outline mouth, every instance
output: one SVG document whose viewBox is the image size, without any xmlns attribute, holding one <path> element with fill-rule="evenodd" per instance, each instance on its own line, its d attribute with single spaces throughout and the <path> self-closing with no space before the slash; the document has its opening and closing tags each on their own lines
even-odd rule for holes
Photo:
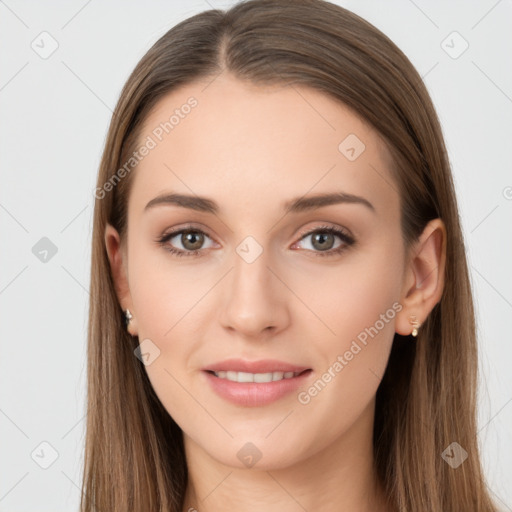
<svg viewBox="0 0 512 512">
<path fill-rule="evenodd" d="M 215 394 L 225 400 L 235 405 L 243 407 L 262 407 L 278 401 L 294 393 L 301 387 L 307 385 L 314 370 L 303 366 L 298 366 L 275 360 L 248 361 L 231 359 L 211 365 L 202 371 L 206 382 Z"/>
<path fill-rule="evenodd" d="M 291 371 L 285 372 L 281 371 L 277 371 L 262 373 L 254 373 L 238 371 L 221 371 L 205 370 L 209 373 L 220 379 L 225 379 L 233 382 L 242 383 L 269 383 L 294 378 L 311 371 L 311 369 L 307 369 L 295 372 Z"/>
</svg>

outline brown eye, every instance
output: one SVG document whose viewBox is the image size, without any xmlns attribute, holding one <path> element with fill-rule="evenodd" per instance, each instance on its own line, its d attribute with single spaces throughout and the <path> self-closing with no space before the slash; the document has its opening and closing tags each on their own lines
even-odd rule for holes
<svg viewBox="0 0 512 512">
<path fill-rule="evenodd" d="M 204 236 L 201 232 L 197 231 L 183 231 L 181 235 L 181 242 L 184 248 L 191 251 L 199 250 L 204 242 Z"/>
<path fill-rule="evenodd" d="M 165 234 L 157 239 L 157 242 L 163 246 L 169 252 L 176 256 L 199 256 L 202 252 L 203 249 L 210 248 L 215 245 L 210 237 L 200 229 L 184 228 L 186 229 L 176 230 L 169 233 Z M 203 246 L 207 240 L 210 240 L 210 246 L 203 247 Z"/>
<path fill-rule="evenodd" d="M 306 249 L 318 256 L 331 256 L 339 254 L 355 243 L 354 238 L 343 230 L 329 226 L 322 226 L 314 230 L 302 234 L 302 239 L 297 243 L 302 243 L 310 239 L 309 245 L 312 247 Z M 336 246 L 336 238 L 340 240 Z"/>
<path fill-rule="evenodd" d="M 334 241 L 335 237 L 332 233 L 322 232 L 318 232 L 312 235 L 312 245 L 317 249 L 322 251 L 331 249 L 334 245 Z"/>
</svg>

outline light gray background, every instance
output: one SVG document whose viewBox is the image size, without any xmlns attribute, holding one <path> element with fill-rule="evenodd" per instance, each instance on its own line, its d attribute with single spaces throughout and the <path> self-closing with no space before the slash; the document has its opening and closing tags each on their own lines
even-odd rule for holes
<svg viewBox="0 0 512 512">
<path fill-rule="evenodd" d="M 177 22 L 210 7 L 226 8 L 234 2 L 153 0 L 145 2 L 54 1 L 48 2 L 0 0 L 0 101 L 2 120 L 0 127 L 1 162 L 0 219 L 2 242 L 0 253 L 0 355 L 0 512 L 78 510 L 84 430 L 85 366 L 91 224 L 96 174 L 108 124 L 121 89 L 133 67 L 154 42 Z M 422 74 L 438 109 L 452 162 L 467 246 L 478 316 L 480 352 L 479 439 L 488 483 L 505 510 L 512 510 L 512 371 L 511 319 L 512 315 L 511 229 L 512 211 L 511 135 L 512 105 L 512 3 L 508 0 L 434 2 L 405 0 L 381 1 L 337 1 L 368 20 L 392 38 Z M 42 263 L 31 250 L 42 237 L 48 237 L 59 251 Z M 50 49 L 49 39 L 41 42 L 45 30 L 58 42 L 58 49 L 45 60 L 32 49 L 31 44 Z M 47 470 L 37 465 L 51 462 L 52 450 L 41 442 L 49 442 L 59 456 Z M 470 47 L 460 55 L 466 40 Z"/>
</svg>

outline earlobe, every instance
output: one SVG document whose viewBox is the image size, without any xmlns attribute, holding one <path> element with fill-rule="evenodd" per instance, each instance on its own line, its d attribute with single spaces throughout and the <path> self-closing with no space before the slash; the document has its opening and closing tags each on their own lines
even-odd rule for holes
<svg viewBox="0 0 512 512">
<path fill-rule="evenodd" d="M 401 301 L 403 308 L 397 317 L 394 331 L 402 335 L 411 335 L 414 330 L 418 331 L 419 325 L 423 324 L 433 308 L 441 299 L 444 287 L 446 252 L 446 229 L 441 219 L 434 219 L 428 223 L 418 241 L 411 250 L 409 260 L 407 264 Z"/>
</svg>

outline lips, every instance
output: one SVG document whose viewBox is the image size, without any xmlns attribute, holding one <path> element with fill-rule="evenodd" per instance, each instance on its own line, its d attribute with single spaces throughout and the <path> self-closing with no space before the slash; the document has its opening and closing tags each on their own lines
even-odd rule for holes
<svg viewBox="0 0 512 512">
<path fill-rule="evenodd" d="M 313 370 L 307 367 L 276 360 L 270 360 L 248 361 L 240 359 L 230 359 L 212 364 L 202 369 L 206 381 L 214 392 L 222 398 L 236 405 L 247 407 L 253 407 L 264 406 L 285 397 L 309 380 Z"/>
<path fill-rule="evenodd" d="M 225 378 L 217 377 L 213 371 L 202 371 L 205 381 L 218 396 L 236 405 L 246 407 L 259 407 L 268 405 L 297 391 L 299 387 L 305 385 L 311 378 L 312 370 L 305 370 L 297 376 L 268 382 L 244 382 L 232 381 Z"/>
<path fill-rule="evenodd" d="M 255 374 L 263 374 L 277 372 L 287 373 L 292 372 L 297 374 L 309 369 L 307 366 L 301 366 L 277 360 L 267 359 L 266 360 L 250 361 L 239 359 L 227 359 L 204 367 L 203 370 L 213 372 L 241 372 Z"/>
</svg>

